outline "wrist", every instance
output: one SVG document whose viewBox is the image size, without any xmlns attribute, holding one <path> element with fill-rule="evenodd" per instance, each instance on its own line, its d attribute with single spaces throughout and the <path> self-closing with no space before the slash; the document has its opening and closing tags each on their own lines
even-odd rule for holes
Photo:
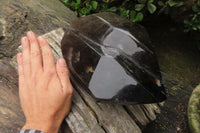
<svg viewBox="0 0 200 133">
<path fill-rule="evenodd" d="M 27 121 L 23 127 L 22 130 L 29 129 L 33 129 L 43 131 L 45 133 L 57 133 L 59 129 L 60 126 L 61 125 L 52 121 L 46 121 L 42 122 L 40 121 L 36 122 L 38 121 L 35 122 L 31 121 Z"/>
</svg>

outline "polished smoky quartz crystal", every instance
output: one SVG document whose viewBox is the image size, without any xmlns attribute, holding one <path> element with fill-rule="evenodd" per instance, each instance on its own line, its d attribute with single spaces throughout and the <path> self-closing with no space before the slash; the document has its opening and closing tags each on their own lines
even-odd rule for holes
<svg viewBox="0 0 200 133">
<path fill-rule="evenodd" d="M 76 81 L 82 85 L 82 88 L 92 95 L 97 101 L 107 101 L 125 104 L 148 103 L 160 102 L 166 99 L 165 91 L 162 82 L 161 75 L 155 54 L 152 49 L 151 43 L 148 35 L 143 27 L 119 16 L 112 13 L 101 13 L 99 14 L 91 15 L 74 20 L 66 30 L 65 34 L 61 42 L 61 45 L 63 56 L 67 62 L 71 75 Z"/>
</svg>

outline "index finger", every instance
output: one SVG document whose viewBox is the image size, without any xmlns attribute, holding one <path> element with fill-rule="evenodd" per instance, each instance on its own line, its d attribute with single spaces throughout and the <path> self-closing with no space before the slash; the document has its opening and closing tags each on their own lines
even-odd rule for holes
<svg viewBox="0 0 200 133">
<path fill-rule="evenodd" d="M 37 38 L 35 34 L 31 31 L 30 30 L 27 34 L 28 37 L 31 45 L 30 46 L 31 62 L 31 68 L 33 72 L 36 72 L 42 69 L 42 60 L 41 53 Z"/>
</svg>

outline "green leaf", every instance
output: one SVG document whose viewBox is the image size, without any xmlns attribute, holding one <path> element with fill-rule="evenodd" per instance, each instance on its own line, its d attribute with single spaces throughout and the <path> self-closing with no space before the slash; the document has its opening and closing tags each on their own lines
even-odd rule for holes
<svg viewBox="0 0 200 133">
<path fill-rule="evenodd" d="M 106 3 L 102 3 L 101 6 L 103 9 L 108 9 L 108 4 Z"/>
<path fill-rule="evenodd" d="M 136 16 L 136 11 L 132 10 L 134 11 L 131 11 L 130 16 L 130 20 L 134 22 L 135 22 Z"/>
<path fill-rule="evenodd" d="M 127 10 L 124 8 L 120 8 L 120 15 L 123 17 L 128 18 L 129 14 L 129 10 Z"/>
<path fill-rule="evenodd" d="M 157 7 L 153 4 L 152 3 L 147 5 L 148 11 L 152 14 L 156 11 Z"/>
<path fill-rule="evenodd" d="M 95 1 L 91 1 L 91 6 L 92 4 L 93 9 L 97 9 L 98 4 L 99 3 Z"/>
<path fill-rule="evenodd" d="M 196 20 L 197 16 L 196 14 L 192 17 L 191 21 L 194 22 Z"/>
<path fill-rule="evenodd" d="M 107 10 L 107 11 L 114 12 L 118 11 L 117 10 L 117 8 L 116 7 L 112 7 L 108 9 Z"/>
<path fill-rule="evenodd" d="M 77 2 L 75 3 L 80 4 L 81 4 L 81 0 L 76 0 Z"/>
<path fill-rule="evenodd" d="M 198 6 L 200 6 L 200 0 L 198 0 L 197 3 Z"/>
<path fill-rule="evenodd" d="M 81 4 L 75 3 L 74 8 L 75 10 L 79 9 L 80 5 Z"/>
<path fill-rule="evenodd" d="M 68 2 L 70 1 L 68 0 L 63 0 L 63 2 L 67 3 Z"/>
<path fill-rule="evenodd" d="M 140 11 L 136 16 L 136 21 L 135 19 L 136 22 L 144 20 L 143 19 L 143 15 Z"/>
<path fill-rule="evenodd" d="M 192 6 L 192 10 L 195 12 L 199 12 L 199 8 L 198 8 L 197 4 L 196 4 Z"/>
<path fill-rule="evenodd" d="M 85 8 L 82 8 L 81 11 L 82 16 L 83 15 L 87 15 L 89 12 L 89 10 Z"/>
<path fill-rule="evenodd" d="M 92 10 L 93 8 L 89 1 L 86 3 L 86 7 L 88 10 Z"/>
<path fill-rule="evenodd" d="M 140 11 L 144 8 L 145 4 L 136 4 L 135 6 L 135 10 L 138 11 Z"/>
<path fill-rule="evenodd" d="M 101 3 L 100 6 L 100 12 L 104 12 L 108 10 L 108 4 L 106 3 Z"/>
<path fill-rule="evenodd" d="M 85 6 L 86 4 L 86 7 L 90 7 L 91 6 L 90 2 L 86 2 Z"/>
<path fill-rule="evenodd" d="M 155 1 L 153 0 L 148 0 L 148 3 L 153 3 Z"/>
<path fill-rule="evenodd" d="M 163 1 L 158 1 L 158 5 L 160 6 L 164 6 L 165 5 Z"/>
<path fill-rule="evenodd" d="M 179 7 L 185 4 L 183 3 L 185 2 L 180 1 L 181 2 L 176 2 L 178 3 L 174 6 Z"/>
<path fill-rule="evenodd" d="M 76 16 L 78 16 L 78 12 L 76 10 L 75 12 Z"/>
<path fill-rule="evenodd" d="M 70 7 L 73 9 L 75 9 L 76 3 L 75 2 L 71 2 Z"/>
<path fill-rule="evenodd" d="M 147 0 L 137 0 L 139 3 L 144 4 L 145 4 Z"/>
<path fill-rule="evenodd" d="M 173 0 L 170 0 L 166 3 L 168 3 L 170 7 L 176 6 L 179 2 L 177 2 Z"/>
<path fill-rule="evenodd" d="M 192 27 L 193 30 L 197 30 L 197 28 L 196 27 Z"/>
<path fill-rule="evenodd" d="M 103 2 L 108 3 L 110 2 L 110 0 L 102 0 Z M 113 1 L 111 0 L 111 1 Z"/>
</svg>

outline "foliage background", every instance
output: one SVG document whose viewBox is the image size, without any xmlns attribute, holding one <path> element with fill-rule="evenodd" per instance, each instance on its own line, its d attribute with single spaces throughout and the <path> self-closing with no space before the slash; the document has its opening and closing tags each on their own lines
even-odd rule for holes
<svg viewBox="0 0 200 133">
<path fill-rule="evenodd" d="M 113 12 L 118 14 L 124 17 L 129 19 L 134 22 L 141 22 L 146 19 L 147 19 L 152 16 L 156 16 L 158 17 L 163 14 L 170 16 L 171 19 L 176 22 L 182 25 L 183 31 L 185 32 L 196 31 L 200 32 L 200 0 L 59 0 L 62 2 L 68 7 L 76 13 L 78 17 L 88 15 L 93 13 L 104 12 Z"/>
</svg>

